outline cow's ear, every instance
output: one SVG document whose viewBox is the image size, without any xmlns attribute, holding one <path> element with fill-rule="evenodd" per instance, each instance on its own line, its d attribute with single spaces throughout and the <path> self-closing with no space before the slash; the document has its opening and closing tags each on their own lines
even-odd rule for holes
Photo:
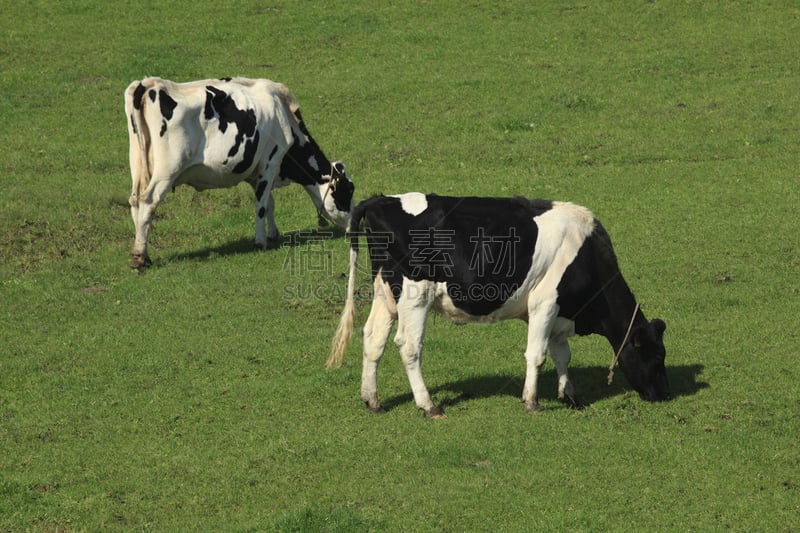
<svg viewBox="0 0 800 533">
<path fill-rule="evenodd" d="M 345 168 L 344 164 L 340 161 L 337 161 L 332 164 L 332 172 L 333 176 L 331 177 L 343 177 L 345 174 Z"/>
<path fill-rule="evenodd" d="M 660 319 L 656 318 L 657 319 L 653 319 L 651 323 L 659 339 L 663 338 L 663 334 L 666 329 L 666 325 L 664 321 Z"/>
</svg>

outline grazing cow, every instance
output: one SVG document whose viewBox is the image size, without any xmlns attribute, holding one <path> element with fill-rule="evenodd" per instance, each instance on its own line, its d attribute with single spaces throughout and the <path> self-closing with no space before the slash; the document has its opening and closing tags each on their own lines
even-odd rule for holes
<svg viewBox="0 0 800 533">
<path fill-rule="evenodd" d="M 268 239 L 275 240 L 279 235 L 274 219 L 274 203 L 272 189 L 295 181 L 307 190 L 323 224 L 323 216 L 345 229 L 351 212 L 354 187 L 341 162 L 330 163 L 308 131 L 302 119 L 297 101 L 284 85 L 263 79 L 230 78 L 176 83 L 158 78 L 148 78 L 130 83 L 125 93 L 125 110 L 129 125 L 132 192 L 129 202 L 136 233 L 131 267 L 141 269 L 150 265 L 146 240 L 155 210 L 167 193 L 178 185 L 187 184 L 198 190 L 231 187 L 243 181 L 249 182 L 255 191 L 256 214 L 255 245 L 266 249 Z M 267 233 L 264 228 L 265 216 L 269 225 Z"/>
<path fill-rule="evenodd" d="M 363 218 L 374 287 L 372 306 L 364 328 L 361 397 L 371 411 L 381 411 L 377 393 L 377 368 L 395 319 L 399 322 L 394 340 L 403 359 L 417 407 L 433 418 L 443 414 L 432 402 L 421 375 L 421 356 L 427 311 L 432 307 L 457 323 L 492 323 L 517 317 L 528 322 L 526 358 L 527 368 L 522 397 L 528 412 L 540 411 L 536 381 L 548 347 L 558 375 L 558 398 L 567 403 L 578 405 L 566 371 L 571 355 L 567 339 L 573 335 L 601 334 L 608 339 L 631 386 L 647 401 L 669 400 L 670 390 L 665 368 L 664 322 L 658 319 L 648 322 L 621 274 L 608 234 L 588 209 L 570 203 L 522 199 L 451 197 L 410 193 L 394 196 L 377 196 L 364 201 L 354 209 L 350 223 L 351 243 L 347 299 L 327 366 L 340 366 L 353 329 L 355 283 L 358 254 L 359 226 Z"/>
</svg>

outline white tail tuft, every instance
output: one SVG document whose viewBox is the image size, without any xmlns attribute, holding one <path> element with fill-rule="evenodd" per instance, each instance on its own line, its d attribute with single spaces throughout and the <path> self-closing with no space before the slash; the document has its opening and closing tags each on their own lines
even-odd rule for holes
<svg viewBox="0 0 800 533">
<path fill-rule="evenodd" d="M 355 289 L 358 251 L 357 244 L 351 247 L 347 294 L 345 305 L 332 344 L 331 352 L 328 358 L 326 365 L 328 368 L 341 366 L 343 362 L 346 348 L 352 336 L 355 314 Z"/>
</svg>

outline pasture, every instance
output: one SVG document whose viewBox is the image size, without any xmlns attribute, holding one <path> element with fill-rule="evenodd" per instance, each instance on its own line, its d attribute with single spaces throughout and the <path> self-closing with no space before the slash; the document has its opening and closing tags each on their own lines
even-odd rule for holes
<svg viewBox="0 0 800 533">
<path fill-rule="evenodd" d="M 800 529 L 800 373 L 798 369 L 800 298 L 800 91 L 800 9 L 792 3 L 646 1 L 580 2 L 174 2 L 153 4 L 74 0 L 6 2 L 0 25 L 0 443 L 0 531 L 195 530 L 276 531 L 615 531 L 680 530 L 789 531 Z M 359 401 L 361 339 L 355 336 L 340 370 L 323 368 L 345 296 L 348 245 L 339 232 L 319 231 L 311 201 L 297 185 L 276 191 L 276 218 L 285 246 L 255 252 L 252 192 L 248 186 L 200 193 L 179 187 L 161 206 L 149 238 L 153 268 L 140 275 L 128 268 L 133 243 L 124 88 L 149 74 L 179 81 L 237 75 L 281 80 L 298 97 L 308 128 L 330 159 L 343 159 L 356 186 L 356 199 L 415 190 L 453 195 L 524 196 L 568 200 L 590 207 L 610 232 L 624 275 L 648 316 L 666 320 L 667 367 L 675 399 L 658 405 L 642 402 L 618 372 L 611 387 L 605 381 L 612 350 L 601 337 L 572 338 L 571 379 L 587 408 L 570 411 L 557 402 L 555 370 L 549 361 L 540 380 L 543 414 L 528 415 L 519 401 L 524 373 L 525 324 L 455 326 L 440 317 L 429 317 L 424 363 L 427 386 L 449 417 L 433 422 L 416 412 L 397 350 L 390 344 L 378 378 L 386 414 L 370 415 Z M 364 324 L 370 285 L 366 265 L 361 272 L 357 328 Z"/>
</svg>

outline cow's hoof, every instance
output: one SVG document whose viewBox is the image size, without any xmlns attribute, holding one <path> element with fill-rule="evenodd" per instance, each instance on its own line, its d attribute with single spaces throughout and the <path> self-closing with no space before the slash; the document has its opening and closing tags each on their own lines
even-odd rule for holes
<svg viewBox="0 0 800 533">
<path fill-rule="evenodd" d="M 442 419 L 447 418 L 445 414 L 438 406 L 434 406 L 424 411 L 426 418 L 437 419 Z"/>
<path fill-rule="evenodd" d="M 254 248 L 261 251 L 279 248 L 282 244 L 282 238 L 279 236 L 273 238 L 269 238 L 263 243 L 256 241 L 254 243 Z"/>
<path fill-rule="evenodd" d="M 134 270 L 142 271 L 152 265 L 152 263 L 148 255 L 142 255 L 134 254 L 130 265 Z"/>
<path fill-rule="evenodd" d="M 543 412 L 544 408 L 540 406 L 538 402 L 533 402 L 535 403 L 529 404 L 526 403 L 526 412 L 534 414 Z"/>
<path fill-rule="evenodd" d="M 385 409 L 379 404 L 374 405 L 376 406 L 370 405 L 370 403 L 369 402 L 365 402 L 366 407 L 370 413 L 380 414 L 385 413 Z"/>
<path fill-rule="evenodd" d="M 572 409 L 581 410 L 585 408 L 585 405 L 581 402 L 574 396 L 565 396 L 559 399 L 563 404 Z"/>
</svg>

